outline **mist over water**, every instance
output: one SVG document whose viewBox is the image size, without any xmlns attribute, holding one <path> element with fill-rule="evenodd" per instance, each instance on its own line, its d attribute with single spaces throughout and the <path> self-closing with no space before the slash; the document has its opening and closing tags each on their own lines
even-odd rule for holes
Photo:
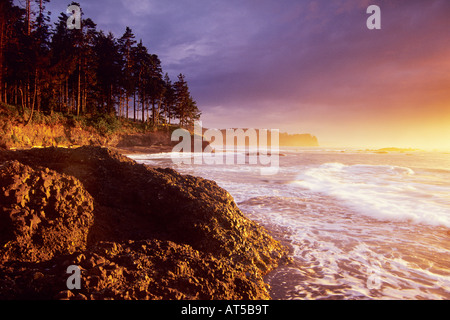
<svg viewBox="0 0 450 320">
<path fill-rule="evenodd" d="M 170 154 L 131 156 L 138 161 L 152 165 L 172 167 L 183 173 L 195 175 L 214 180 L 231 194 L 244 214 L 268 228 L 273 235 L 291 248 L 295 263 L 293 266 L 279 268 L 266 277 L 272 289 L 272 297 L 276 299 L 450 299 L 450 155 L 442 153 L 401 153 L 379 154 L 349 150 L 327 150 L 316 148 L 290 148 L 281 151 L 279 172 L 275 175 L 261 176 L 259 167 L 254 165 L 198 165 L 188 164 L 176 166 L 170 161 Z M 197 154 L 186 157 L 202 156 Z"/>
</svg>

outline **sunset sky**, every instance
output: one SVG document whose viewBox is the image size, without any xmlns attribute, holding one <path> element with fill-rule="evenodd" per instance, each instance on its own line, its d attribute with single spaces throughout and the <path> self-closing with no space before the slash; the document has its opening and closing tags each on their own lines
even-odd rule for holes
<svg viewBox="0 0 450 320">
<path fill-rule="evenodd" d="M 193 96 L 203 114 L 203 127 L 220 128 L 243 127 L 277 129 L 292 133 L 310 133 L 316 135 L 323 146 L 450 148 L 450 0 L 395 0 L 391 1 L 369 0 L 169 0 L 115 0 L 95 1 L 79 0 L 86 17 L 91 17 L 101 30 L 113 32 L 116 37 L 120 37 L 128 25 L 151 51 L 160 57 L 164 71 L 175 81 L 178 73 L 185 74 Z M 370 30 L 366 27 L 367 7 L 376 3 L 381 9 L 381 30 Z M 67 7 L 69 1 L 53 0 L 47 7 L 53 14 L 54 20 Z"/>
</svg>

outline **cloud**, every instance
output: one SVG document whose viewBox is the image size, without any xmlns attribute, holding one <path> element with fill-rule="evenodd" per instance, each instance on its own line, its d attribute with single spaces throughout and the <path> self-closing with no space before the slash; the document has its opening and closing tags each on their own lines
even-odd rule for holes
<svg viewBox="0 0 450 320">
<path fill-rule="evenodd" d="M 147 16 L 151 14 L 154 14 L 157 10 L 157 2 L 149 0 L 131 0 L 133 1 L 125 0 L 121 0 L 122 4 L 122 5 L 126 10 L 130 11 L 133 15 L 138 17 L 141 16 Z"/>
<path fill-rule="evenodd" d="M 322 128 L 336 119 L 346 120 L 379 121 L 397 117 L 416 117 L 427 112 L 441 114 L 450 103 L 450 94 L 444 85 L 450 83 L 450 38 L 447 33 L 450 28 L 450 0 L 394 0 L 282 0 L 191 0 L 81 1 L 87 16 L 92 17 L 101 29 L 113 31 L 119 37 L 129 25 L 151 52 L 159 55 L 165 71 L 173 77 L 182 72 L 186 75 L 192 93 L 204 115 L 214 125 L 232 126 L 236 121 L 253 126 L 272 121 L 277 125 L 303 123 L 315 128 Z M 366 26 L 367 8 L 371 3 L 381 6 L 382 30 L 368 30 Z M 274 115 L 273 108 L 280 111 Z"/>
</svg>

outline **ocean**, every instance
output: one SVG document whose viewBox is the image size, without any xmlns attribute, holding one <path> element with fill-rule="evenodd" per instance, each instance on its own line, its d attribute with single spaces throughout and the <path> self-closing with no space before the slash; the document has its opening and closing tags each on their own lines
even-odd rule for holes
<svg viewBox="0 0 450 320">
<path fill-rule="evenodd" d="M 426 152 L 400 152 L 378 153 L 353 149 L 302 148 L 280 148 L 279 173 L 272 175 L 261 175 L 261 166 L 248 164 L 207 164 L 203 161 L 192 161 L 186 164 L 174 163 L 169 153 L 129 156 L 138 162 L 161 167 L 171 167 L 182 173 L 214 180 L 231 194 L 240 208 L 247 217 L 266 227 L 276 239 L 290 247 L 295 264 L 285 267 L 280 267 L 265 277 L 270 286 L 272 299 L 304 299 L 450 299 L 450 153 Z M 193 153 L 182 155 L 192 160 L 203 155 Z M 238 150 L 237 154 L 248 156 L 245 150 Z"/>
</svg>

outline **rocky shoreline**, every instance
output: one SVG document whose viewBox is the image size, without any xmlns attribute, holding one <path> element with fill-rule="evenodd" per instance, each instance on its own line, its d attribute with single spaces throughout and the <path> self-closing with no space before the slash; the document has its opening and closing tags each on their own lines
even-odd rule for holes
<svg viewBox="0 0 450 320">
<path fill-rule="evenodd" d="M 234 300 L 270 299 L 269 290 L 263 279 L 266 274 L 281 264 L 289 263 L 288 250 L 270 236 L 266 230 L 243 215 L 230 195 L 213 181 L 181 174 L 171 169 L 153 168 L 139 164 L 111 149 L 85 146 L 77 149 L 49 148 L 0 152 L 0 299 L 74 299 L 78 300 L 95 299 L 171 299 Z M 66 272 L 69 265 L 78 266 L 81 271 L 81 289 L 68 290 L 66 281 L 70 275 Z"/>
</svg>

